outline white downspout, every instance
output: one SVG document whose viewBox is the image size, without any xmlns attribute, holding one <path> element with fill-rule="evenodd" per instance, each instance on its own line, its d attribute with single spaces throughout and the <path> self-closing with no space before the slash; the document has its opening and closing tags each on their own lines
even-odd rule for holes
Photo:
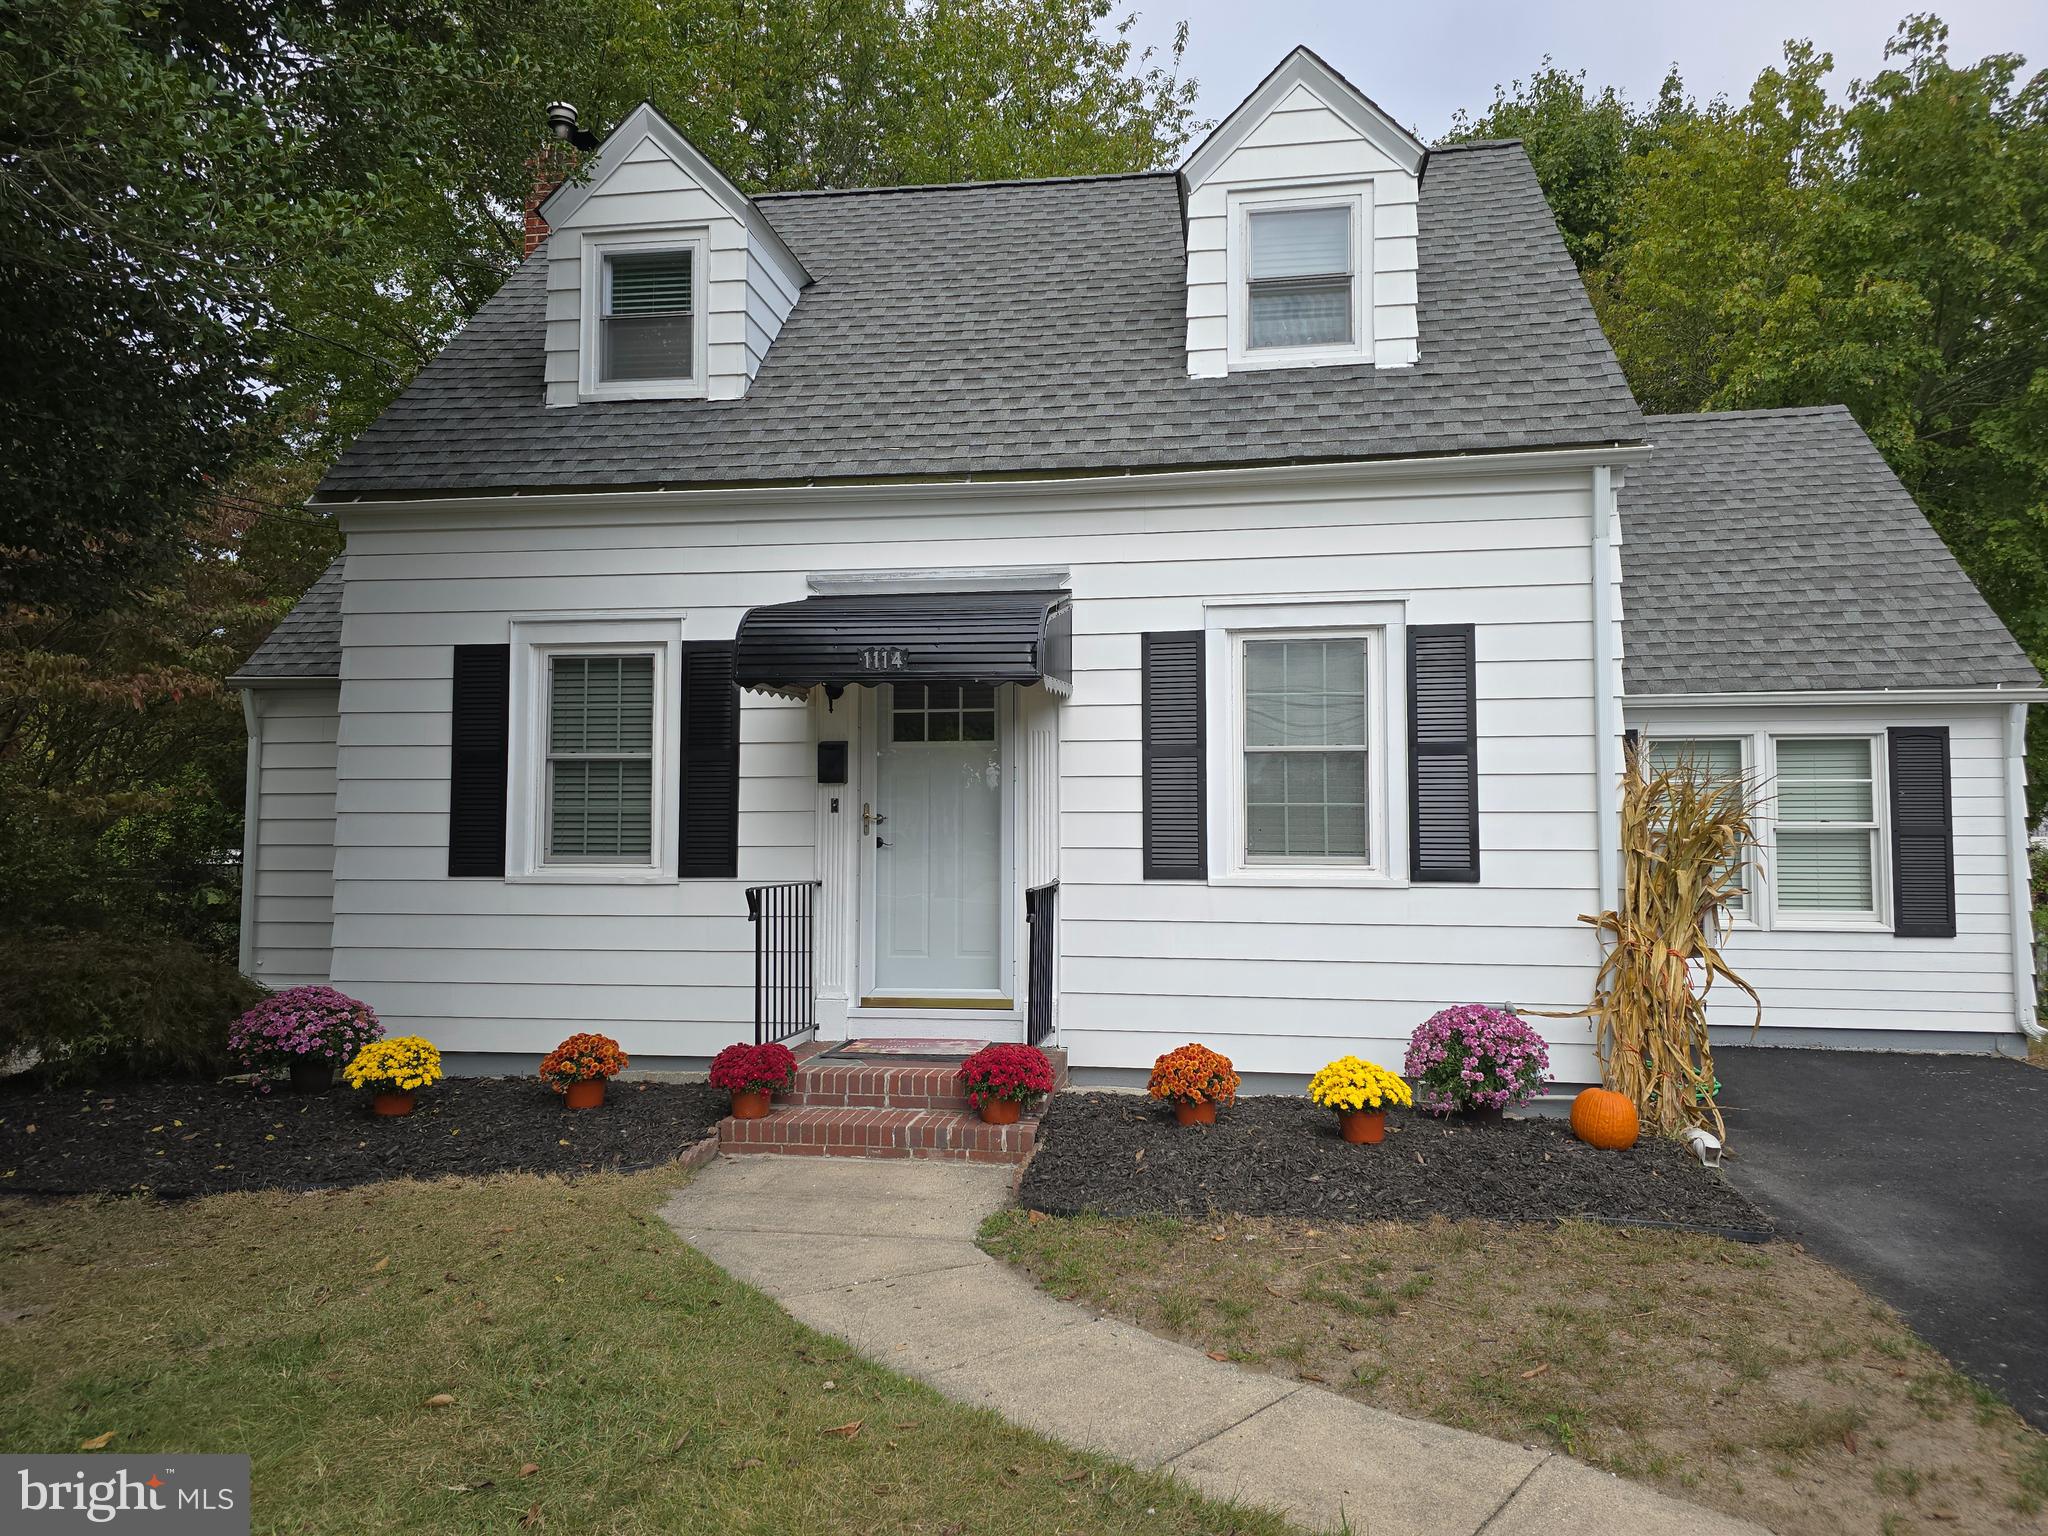
<svg viewBox="0 0 2048 1536">
<path fill-rule="evenodd" d="M 1592 470 L 1592 526 L 1591 539 L 1597 836 L 1600 911 L 1618 907 L 1620 886 L 1619 831 L 1620 743 L 1623 729 L 1618 688 L 1618 649 L 1615 632 L 1615 541 L 1616 519 L 1614 470 L 1608 465 L 1597 465 Z"/>
<path fill-rule="evenodd" d="M 2025 791 L 2025 759 L 2027 704 L 2016 703 L 2007 706 L 2005 745 L 2007 776 L 2009 851 L 2009 904 L 2011 909 L 2012 977 L 2015 1020 L 2021 1033 L 2034 1042 L 2048 1037 L 2048 1032 L 2037 1022 L 2028 826 Z"/>
<path fill-rule="evenodd" d="M 238 970 L 255 980 L 256 954 L 255 939 L 260 831 L 260 781 L 262 762 L 262 722 L 254 688 L 243 687 L 241 700 L 247 736 L 244 821 L 243 825 Z"/>
</svg>

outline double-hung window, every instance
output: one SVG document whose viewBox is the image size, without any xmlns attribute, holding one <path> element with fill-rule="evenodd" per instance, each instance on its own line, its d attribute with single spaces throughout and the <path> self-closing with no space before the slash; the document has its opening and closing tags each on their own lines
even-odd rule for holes
<svg viewBox="0 0 2048 1536">
<path fill-rule="evenodd" d="M 1741 738 L 1665 738 L 1652 740 L 1644 748 L 1644 764 L 1651 773 L 1681 770 L 1692 775 L 1708 788 L 1741 783 L 1744 777 L 1744 746 Z M 1735 915 L 1748 914 L 1748 874 L 1744 857 L 1738 854 L 1734 874 L 1737 893 L 1728 906 Z"/>
<path fill-rule="evenodd" d="M 1782 915 L 1823 918 L 1873 918 L 1877 915 L 1878 822 L 1873 741 L 1866 737 L 1780 738 L 1775 741 L 1775 905 Z"/>
<path fill-rule="evenodd" d="M 1244 802 L 1244 853 L 1246 864 L 1311 865 L 1368 865 L 1373 859 L 1369 785 L 1369 658 L 1365 636 L 1246 639 L 1242 645 L 1242 735 Z"/>
<path fill-rule="evenodd" d="M 696 369 L 696 246 L 687 246 L 649 251 L 623 250 L 603 254 L 602 299 L 599 321 L 599 382 L 690 381 Z"/>
<path fill-rule="evenodd" d="M 1250 211 L 1248 222 L 1246 345 L 1248 350 L 1342 346 L 1355 343 L 1353 206 L 1348 203 L 1331 206 Z"/>
<path fill-rule="evenodd" d="M 546 787 L 545 861 L 562 864 L 651 864 L 652 856 L 655 661 L 653 655 L 556 653 L 548 657 L 545 783 Z"/>
</svg>

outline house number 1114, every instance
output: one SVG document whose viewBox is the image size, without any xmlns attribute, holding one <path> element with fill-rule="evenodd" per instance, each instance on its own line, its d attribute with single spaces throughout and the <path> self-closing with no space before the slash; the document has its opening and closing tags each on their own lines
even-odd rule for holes
<svg viewBox="0 0 2048 1536">
<path fill-rule="evenodd" d="M 871 647 L 862 649 L 859 653 L 861 669 L 872 672 L 901 670 L 907 667 L 907 651 L 900 647 Z"/>
</svg>

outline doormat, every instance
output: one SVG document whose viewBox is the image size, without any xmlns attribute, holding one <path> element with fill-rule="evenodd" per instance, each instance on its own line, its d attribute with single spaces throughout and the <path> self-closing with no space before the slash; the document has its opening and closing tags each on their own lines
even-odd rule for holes
<svg viewBox="0 0 2048 1536">
<path fill-rule="evenodd" d="M 964 1058 L 975 1053 L 989 1043 L 982 1039 L 890 1037 L 865 1037 L 842 1042 L 822 1055 L 833 1058 L 907 1057 L 926 1060 Z"/>
</svg>

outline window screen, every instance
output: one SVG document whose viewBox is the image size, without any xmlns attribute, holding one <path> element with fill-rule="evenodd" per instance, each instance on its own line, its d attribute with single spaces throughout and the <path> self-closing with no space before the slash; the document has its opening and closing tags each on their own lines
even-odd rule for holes
<svg viewBox="0 0 2048 1536">
<path fill-rule="evenodd" d="M 566 862 L 651 862 L 653 658 L 640 656 L 554 656 L 550 661 L 548 715 L 548 858 Z"/>
<path fill-rule="evenodd" d="M 1871 741 L 1863 738 L 1780 739 L 1776 744 L 1776 869 L 1777 905 L 1782 911 L 1868 915 L 1875 911 L 1876 818 Z"/>
<path fill-rule="evenodd" d="M 1353 339 L 1351 208 L 1339 207 L 1253 212 L 1250 217 L 1248 344 L 1253 349 L 1347 344 Z"/>
<path fill-rule="evenodd" d="M 602 343 L 601 378 L 606 381 L 690 379 L 694 366 L 694 296 L 693 250 L 685 250 L 614 254 L 605 258 L 604 304 L 601 317 Z"/>
<path fill-rule="evenodd" d="M 1250 862 L 1367 862 L 1370 850 L 1367 787 L 1367 671 L 1364 639 L 1354 638 L 1246 641 L 1243 649 L 1245 818 L 1245 855 Z"/>
</svg>

